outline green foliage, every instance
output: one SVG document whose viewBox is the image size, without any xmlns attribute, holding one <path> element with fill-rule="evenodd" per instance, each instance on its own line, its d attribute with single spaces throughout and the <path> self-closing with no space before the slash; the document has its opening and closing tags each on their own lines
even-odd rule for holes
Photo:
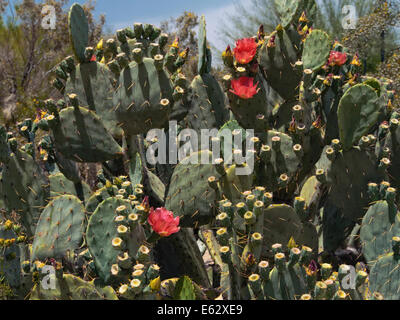
<svg viewBox="0 0 400 320">
<path fill-rule="evenodd" d="M 45 109 L 35 120 L 29 119 L 16 123 L 16 134 L 0 126 L 0 193 L 6 219 L 0 226 L 0 264 L 6 280 L 18 297 L 25 297 L 29 290 L 31 299 L 178 299 L 182 300 L 209 299 L 297 300 L 368 299 L 384 296 L 388 299 L 398 298 L 398 261 L 399 251 L 397 198 L 399 149 L 398 144 L 400 114 L 390 104 L 395 95 L 389 79 L 359 76 L 362 68 L 358 55 L 320 30 L 309 31 L 315 19 L 315 1 L 277 1 L 280 23 L 271 33 L 260 28 L 257 36 L 238 43 L 236 49 L 223 52 L 226 71 L 222 86 L 212 74 L 211 51 L 207 44 L 204 17 L 199 21 L 197 69 L 189 79 L 183 74 L 189 51 L 176 39 L 168 46 L 169 36 L 153 25 L 136 23 L 132 27 L 117 30 L 115 37 L 90 48 L 90 17 L 78 3 L 72 7 L 68 27 L 78 65 L 70 55 L 53 68 L 56 79 L 54 83 L 62 99 L 37 102 Z M 93 192 L 81 179 L 77 163 L 97 163 L 99 167 Z M 181 141 L 188 128 L 197 133 L 204 129 L 215 129 L 211 143 L 198 150 L 199 141 Z M 163 156 L 160 142 L 177 143 L 182 161 L 173 165 L 173 153 Z M 49 265 L 53 267 L 56 289 L 45 290 L 40 286 Z M 186 40 L 193 40 L 192 28 L 198 18 L 186 13 L 179 23 L 185 23 Z M 352 269 L 343 260 L 356 266 L 356 282 L 350 287 L 343 283 Z M 372 266 L 369 292 L 366 284 L 367 271 L 359 262 L 362 257 Z M 164 137 L 169 127 L 169 120 L 176 120 L 178 140 L 171 131 Z M 222 154 L 214 154 L 215 146 L 226 147 Z M 155 163 L 147 158 L 151 153 L 160 161 Z"/>
<path fill-rule="evenodd" d="M 177 283 L 175 287 L 174 294 L 174 299 L 177 300 L 195 300 L 196 298 L 193 284 L 190 278 L 186 276 L 180 278 Z"/>
</svg>

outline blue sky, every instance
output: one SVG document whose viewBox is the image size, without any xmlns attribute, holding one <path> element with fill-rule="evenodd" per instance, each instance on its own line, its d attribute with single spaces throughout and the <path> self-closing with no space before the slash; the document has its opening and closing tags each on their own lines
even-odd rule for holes
<svg viewBox="0 0 400 320">
<path fill-rule="evenodd" d="M 96 0 L 96 14 L 106 14 L 106 26 L 114 30 L 128 26 L 132 26 L 133 22 L 152 23 L 158 26 L 161 21 L 169 19 L 171 17 L 177 17 L 186 10 L 191 11 L 199 15 L 205 15 L 207 24 L 207 33 L 209 41 L 218 49 L 223 50 L 226 44 L 221 41 L 216 31 L 221 20 L 226 14 L 234 11 L 234 3 L 241 3 L 250 1 L 248 0 L 170 0 L 114 0 Z M 85 3 L 85 0 L 70 1 L 70 4 L 77 2 L 81 4 Z"/>
</svg>

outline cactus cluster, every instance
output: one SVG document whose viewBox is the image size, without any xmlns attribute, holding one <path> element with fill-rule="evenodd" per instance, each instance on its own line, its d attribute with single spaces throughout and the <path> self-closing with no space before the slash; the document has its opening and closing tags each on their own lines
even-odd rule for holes
<svg viewBox="0 0 400 320">
<path fill-rule="evenodd" d="M 41 111 L 35 120 L 27 119 L 17 125 L 17 132 L 8 132 L 0 125 L 0 209 L 3 217 L 0 224 L 0 279 L 4 279 L 18 299 L 169 299 L 340 300 L 399 299 L 400 215 L 398 210 L 400 115 L 392 106 L 393 93 L 390 80 L 361 76 L 362 66 L 357 55 L 312 26 L 317 1 L 276 1 L 281 23 L 268 35 L 261 26 L 254 37 L 238 40 L 233 50 L 228 46 L 222 56 L 226 72 L 220 84 L 212 74 L 211 51 L 207 43 L 205 18 L 201 18 L 198 35 L 198 74 L 190 84 L 181 70 L 190 52 L 180 46 L 178 38 L 168 46 L 168 35 L 153 25 L 139 23 L 117 31 L 115 37 L 97 44 L 89 44 L 87 19 L 81 6 L 74 3 L 69 12 L 69 33 L 74 56 L 67 57 L 54 68 L 54 84 L 64 99 L 41 101 Z M 169 138 L 171 121 L 177 123 L 178 133 L 188 129 L 200 134 L 203 129 L 216 129 L 209 146 L 199 143 L 200 149 L 190 151 L 180 163 L 173 164 L 174 154 L 166 152 L 162 163 L 149 163 L 146 157 L 161 137 L 146 138 L 150 130 L 157 129 Z M 96 163 L 99 167 L 96 186 L 93 191 L 80 177 L 78 163 Z M 240 163 L 235 156 L 245 151 L 253 158 Z M 216 158 L 212 147 L 218 145 L 224 152 Z M 228 142 L 226 132 L 242 138 Z M 251 128 L 255 136 L 245 136 Z"/>
</svg>

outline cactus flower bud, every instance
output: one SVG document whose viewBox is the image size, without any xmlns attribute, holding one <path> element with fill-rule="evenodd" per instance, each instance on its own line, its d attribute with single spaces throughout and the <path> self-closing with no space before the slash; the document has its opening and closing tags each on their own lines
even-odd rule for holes
<svg viewBox="0 0 400 320">
<path fill-rule="evenodd" d="M 222 53 L 222 59 L 224 63 L 227 67 L 232 67 L 233 65 L 233 54 L 229 45 L 228 45 L 225 51 L 223 52 Z"/>
</svg>

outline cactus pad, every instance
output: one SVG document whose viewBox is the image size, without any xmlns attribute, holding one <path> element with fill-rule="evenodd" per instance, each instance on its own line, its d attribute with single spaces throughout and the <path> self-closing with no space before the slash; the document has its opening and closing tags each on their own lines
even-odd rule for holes
<svg viewBox="0 0 400 320">
<path fill-rule="evenodd" d="M 323 31 L 319 30 L 313 30 L 307 37 L 304 44 L 303 55 L 303 63 L 304 69 L 310 69 L 316 71 L 326 64 L 330 53 L 331 47 L 331 41 L 328 34 Z"/>
<path fill-rule="evenodd" d="M 35 226 L 40 214 L 40 209 L 44 207 L 49 196 L 49 184 L 46 177 L 31 156 L 18 149 L 15 153 L 10 154 L 8 161 L 4 165 L 4 170 L 2 176 L 2 183 L 5 203 L 9 211 L 14 210 L 21 218 L 21 222 L 26 230 L 28 236 L 32 236 L 35 231 Z"/>
<path fill-rule="evenodd" d="M 400 234 L 400 214 L 394 204 L 389 204 L 385 201 L 378 201 L 371 206 L 368 210 L 362 221 L 360 233 L 361 242 L 363 249 L 363 254 L 369 264 L 373 265 L 380 256 L 391 252 L 391 241 L 392 237 Z"/>
<path fill-rule="evenodd" d="M 76 94 L 80 105 L 93 111 L 101 118 L 102 122 L 106 128 L 113 136 L 120 137 L 122 134 L 122 129 L 118 126 L 118 122 L 113 107 L 113 95 L 114 89 L 111 80 L 114 76 L 109 69 L 104 65 L 97 62 L 80 63 L 71 73 L 66 83 L 65 90 L 65 97 L 69 94 Z"/>
<path fill-rule="evenodd" d="M 211 176 L 220 177 L 216 171 L 215 167 L 211 162 L 211 152 L 207 150 L 194 153 L 184 159 L 175 167 L 171 180 L 170 186 L 166 200 L 166 207 L 173 212 L 175 216 L 180 216 L 180 222 L 181 226 L 188 227 L 206 224 L 211 221 L 215 214 L 215 204 L 216 196 L 215 191 L 208 185 L 208 178 Z M 199 164 L 203 153 L 208 160 L 210 164 Z M 182 161 L 189 161 L 189 163 L 197 160 L 198 164 L 184 164 Z"/>
<path fill-rule="evenodd" d="M 379 109 L 378 96 L 374 89 L 367 85 L 359 84 L 352 87 L 346 91 L 339 103 L 337 114 L 338 114 L 338 122 L 340 139 L 343 145 L 344 150 L 350 149 L 353 145 L 359 141 L 361 137 L 367 134 L 370 129 L 377 121 L 379 117 Z"/>
<path fill-rule="evenodd" d="M 144 133 L 153 128 L 163 128 L 166 123 L 174 101 L 172 97 L 173 89 L 168 73 L 165 69 L 157 70 L 154 64 L 154 60 L 150 58 L 144 58 L 142 64 L 132 63 L 126 68 L 121 73 L 119 81 L 120 84 L 114 95 L 113 101 L 114 105 L 114 109 L 123 129 L 131 135 Z M 162 99 L 168 99 L 168 104 L 162 104 Z"/>
<path fill-rule="evenodd" d="M 8 284 L 12 287 L 19 287 L 21 280 L 21 275 L 20 252 L 20 247 L 15 242 L 9 246 L 4 248 L 0 248 L 0 274 L 5 276 Z M 7 230 L 5 226 L 0 225 L 0 239 L 5 240 L 9 240 L 13 239 L 16 240 L 17 236 L 13 230 Z"/>
<path fill-rule="evenodd" d="M 133 212 L 129 201 L 115 198 L 108 198 L 99 205 L 89 220 L 86 235 L 86 242 L 90 252 L 93 257 L 98 275 L 106 283 L 112 282 L 111 266 L 117 262 L 117 257 L 119 253 L 112 245 L 112 240 L 118 236 L 117 228 L 114 221 L 116 215 L 115 211 L 119 206 L 123 205 L 127 207 L 128 212 Z M 127 243 L 127 248 L 131 257 L 134 257 L 142 241 L 142 237 L 141 230 L 138 225 L 136 229 L 131 231 Z"/>
<path fill-rule="evenodd" d="M 75 3 L 70 9 L 68 17 L 69 30 L 70 38 L 73 50 L 77 59 L 81 62 L 85 62 L 85 49 L 88 45 L 89 39 L 89 26 L 87 18 L 83 9 L 79 4 Z"/>
<path fill-rule="evenodd" d="M 74 196 L 70 195 L 64 195 L 55 198 L 46 206 L 41 215 L 36 230 L 35 237 L 32 248 L 32 261 L 39 260 L 43 261 L 47 258 L 61 258 L 68 253 L 73 253 L 75 249 L 78 249 L 83 240 L 82 236 L 85 226 L 85 213 L 84 208 L 80 200 Z"/>
<path fill-rule="evenodd" d="M 123 150 L 113 138 L 104 126 L 100 119 L 94 112 L 82 107 L 77 108 L 73 107 L 69 107 L 62 110 L 59 114 L 59 125 L 53 126 L 52 129 L 54 136 L 57 150 L 67 158 L 79 162 L 101 162 L 113 159 L 122 155 Z"/>
</svg>

